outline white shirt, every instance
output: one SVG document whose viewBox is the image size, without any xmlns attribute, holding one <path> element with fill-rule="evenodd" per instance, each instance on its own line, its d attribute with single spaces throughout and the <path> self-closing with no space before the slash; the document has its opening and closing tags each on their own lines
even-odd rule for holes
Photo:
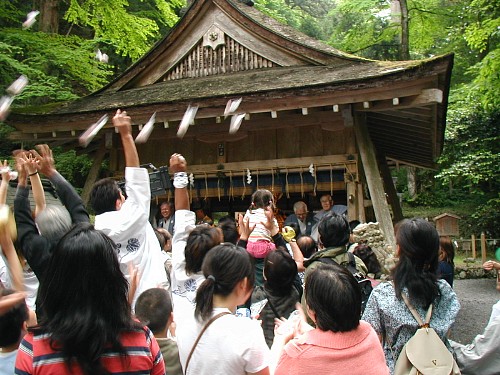
<svg viewBox="0 0 500 375">
<path fill-rule="evenodd" d="M 186 263 L 185 258 L 185 251 L 186 243 L 189 233 L 195 226 L 196 217 L 194 212 L 187 210 L 175 210 L 175 226 L 174 235 L 172 241 L 172 259 L 171 284 L 174 319 L 178 327 L 182 327 L 183 320 L 188 317 L 194 314 L 196 292 L 199 286 L 205 279 L 201 272 L 191 275 L 187 275 L 185 268 Z"/>
<path fill-rule="evenodd" d="M 128 167 L 125 170 L 126 192 L 128 197 L 118 211 L 111 211 L 95 216 L 95 228 L 102 231 L 116 243 L 121 270 L 130 283 L 129 265 L 138 268 L 140 278 L 132 303 L 133 307 L 137 298 L 144 291 L 150 288 L 168 286 L 168 281 L 164 266 L 159 242 L 149 221 L 150 201 L 151 197 L 149 175 L 147 169 Z"/>
<path fill-rule="evenodd" d="M 265 341 L 262 329 L 259 322 L 245 317 L 237 317 L 232 314 L 224 315 L 213 322 L 204 333 L 193 353 L 186 374 L 195 375 L 243 375 L 260 371 L 269 366 L 270 356 L 270 351 Z M 182 330 L 178 330 L 177 341 L 181 366 L 185 369 L 186 361 L 196 339 L 204 326 L 205 322 L 200 323 L 191 315 L 189 324 Z M 212 316 L 224 311 L 231 312 L 225 308 L 215 308 Z"/>
</svg>

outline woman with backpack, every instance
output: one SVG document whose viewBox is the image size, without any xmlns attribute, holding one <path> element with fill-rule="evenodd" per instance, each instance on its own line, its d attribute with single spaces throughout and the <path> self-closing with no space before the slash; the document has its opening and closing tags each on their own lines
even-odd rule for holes
<svg viewBox="0 0 500 375">
<path fill-rule="evenodd" d="M 447 282 L 439 279 L 438 272 L 439 250 L 439 236 L 433 225 L 423 219 L 415 218 L 404 220 L 396 225 L 396 241 L 397 245 L 396 254 L 400 259 L 392 271 L 392 281 L 379 284 L 372 292 L 366 306 L 362 319 L 370 323 L 380 337 L 382 342 L 388 367 L 393 375 L 396 362 L 404 346 L 417 330 L 419 325 L 404 300 L 404 295 L 410 304 L 423 319 L 432 303 L 432 313 L 429 324 L 436 332 L 446 346 L 451 351 L 447 338 L 448 333 L 454 322 L 460 308 L 459 302 L 455 293 Z"/>
</svg>

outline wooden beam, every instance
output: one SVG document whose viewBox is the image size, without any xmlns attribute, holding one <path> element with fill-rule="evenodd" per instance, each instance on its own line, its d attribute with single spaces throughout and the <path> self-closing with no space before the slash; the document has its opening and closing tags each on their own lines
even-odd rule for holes
<svg viewBox="0 0 500 375">
<path fill-rule="evenodd" d="M 402 210 L 396 188 L 395 188 L 391 173 L 386 160 L 385 156 L 378 154 L 378 158 L 377 158 L 381 173 L 384 184 L 385 190 L 387 193 L 390 205 L 391 205 L 393 216 L 393 222 L 399 222 L 404 218 Z"/>
<path fill-rule="evenodd" d="M 371 140 L 367 127 L 365 114 L 360 113 L 356 113 L 354 117 L 354 128 L 359 151 L 367 181 L 368 186 L 376 218 L 388 244 L 392 247 L 393 253 L 396 249 L 396 244 L 393 225 L 390 212 L 385 194 L 384 188 L 377 161 L 375 148 Z"/>
</svg>

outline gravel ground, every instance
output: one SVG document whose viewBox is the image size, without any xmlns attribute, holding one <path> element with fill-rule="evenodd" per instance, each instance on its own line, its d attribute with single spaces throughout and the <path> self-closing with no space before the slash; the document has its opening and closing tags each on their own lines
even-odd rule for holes
<svg viewBox="0 0 500 375">
<path fill-rule="evenodd" d="M 500 299 L 500 294 L 496 289 L 496 279 L 468 279 L 464 280 L 454 280 L 454 289 L 460 301 L 461 308 L 451 332 L 451 339 L 464 344 L 470 343 L 477 334 L 482 333 L 490 317 L 492 305 Z"/>
</svg>

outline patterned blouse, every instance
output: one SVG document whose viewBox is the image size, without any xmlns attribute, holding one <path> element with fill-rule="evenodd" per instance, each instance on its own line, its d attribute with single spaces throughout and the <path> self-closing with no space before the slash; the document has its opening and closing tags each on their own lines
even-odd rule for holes
<svg viewBox="0 0 500 375">
<path fill-rule="evenodd" d="M 418 328 L 418 324 L 405 304 L 403 300 L 398 300 L 395 295 L 395 290 L 391 283 L 386 282 L 380 284 L 372 291 L 365 310 L 363 314 L 362 319 L 370 323 L 377 333 L 384 338 L 383 348 L 387 363 L 391 373 L 393 375 L 395 363 L 403 347 L 406 343 L 414 334 Z M 434 301 L 430 325 L 436 332 L 451 351 L 447 338 L 447 334 L 454 322 L 460 308 L 460 305 L 456 294 L 446 281 L 439 279 L 438 284 L 441 296 Z M 426 311 L 421 306 L 414 306 L 418 313 L 424 318 Z"/>
</svg>

